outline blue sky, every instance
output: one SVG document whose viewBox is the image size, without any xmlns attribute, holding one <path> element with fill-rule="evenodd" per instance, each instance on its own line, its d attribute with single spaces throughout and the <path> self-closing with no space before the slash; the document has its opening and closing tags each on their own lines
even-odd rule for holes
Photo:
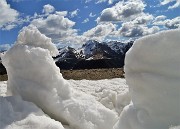
<svg viewBox="0 0 180 129">
<path fill-rule="evenodd" d="M 30 25 L 36 26 L 40 31 L 48 37 L 52 39 L 53 42 L 62 46 L 69 45 L 74 47 L 84 43 L 89 40 L 107 41 L 112 40 L 127 40 L 136 38 L 155 33 L 163 30 L 180 28 L 180 0 L 0 0 L 0 48 L 3 49 L 7 48 L 16 41 L 19 31 L 24 27 Z"/>
</svg>

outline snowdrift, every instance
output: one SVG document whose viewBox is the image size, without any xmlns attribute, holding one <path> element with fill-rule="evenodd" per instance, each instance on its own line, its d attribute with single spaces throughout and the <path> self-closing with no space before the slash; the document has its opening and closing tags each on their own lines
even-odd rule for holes
<svg viewBox="0 0 180 129">
<path fill-rule="evenodd" d="M 171 127 L 180 125 L 180 29 L 176 30 L 172 30 L 163 32 L 142 38 L 136 41 L 134 45 L 126 55 L 125 64 L 126 81 L 129 86 L 129 91 L 132 99 L 132 103 L 124 108 L 124 109 L 117 124 L 115 125 L 114 129 L 167 129 Z"/>
<path fill-rule="evenodd" d="M 180 42 L 180 30 L 176 30 L 166 31 L 139 39 L 135 43 L 126 55 L 125 64 L 126 81 L 129 86 L 129 91 L 132 99 L 131 103 L 122 110 L 122 108 L 129 103 L 129 92 L 122 92 L 125 94 L 118 94 L 115 92 L 100 88 L 99 91 L 102 91 L 98 102 L 95 98 L 80 91 L 76 91 L 62 76 L 52 57 L 58 53 L 57 48 L 52 44 L 51 40 L 39 32 L 37 28 L 33 26 L 29 26 L 22 29 L 19 35 L 16 43 L 6 54 L 2 56 L 2 61 L 7 70 L 8 76 L 8 80 L 7 84 L 8 88 L 7 94 L 12 96 L 7 97 L 4 92 L 5 88 L 1 87 L 0 94 L 0 129 L 64 129 L 64 127 L 72 129 L 179 129 L 180 125 Z M 118 113 L 122 113 L 117 123 Z"/>
<path fill-rule="evenodd" d="M 66 80 L 62 76 L 52 57 L 56 55 L 58 51 L 57 51 L 56 47 L 52 44 L 51 40 L 39 32 L 37 28 L 33 26 L 29 26 L 24 28 L 19 34 L 18 39 L 16 43 L 2 58 L 3 63 L 7 69 L 8 77 L 8 86 L 11 91 L 13 96 L 20 96 L 23 100 L 27 101 L 32 102 L 42 109 L 43 111 L 53 119 L 62 122 L 62 124 L 66 124 L 76 129 L 111 129 L 117 120 L 117 113 L 107 108 L 97 101 L 92 97 L 82 92 L 78 92 L 72 88 Z"/>
<path fill-rule="evenodd" d="M 18 96 L 14 97 L 10 96 L 11 97 L 0 97 L 0 129 L 64 129 L 64 128 L 61 123 L 54 120 L 50 118 L 43 113 L 41 109 L 40 109 L 35 105 L 33 103 L 24 101 L 19 97 Z"/>
</svg>

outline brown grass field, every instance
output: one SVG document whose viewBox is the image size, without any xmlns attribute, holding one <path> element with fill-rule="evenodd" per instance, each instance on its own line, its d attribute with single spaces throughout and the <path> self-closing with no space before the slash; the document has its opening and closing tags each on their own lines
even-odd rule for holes
<svg viewBox="0 0 180 129">
<path fill-rule="evenodd" d="M 77 70 L 61 70 L 61 72 L 64 78 L 68 80 L 70 79 L 79 80 L 85 79 L 90 80 L 98 80 L 103 79 L 120 78 L 124 78 L 124 73 L 123 68 L 112 68 L 110 69 L 93 69 Z M 8 79 L 7 75 L 0 75 L 0 81 L 6 81 Z"/>
</svg>

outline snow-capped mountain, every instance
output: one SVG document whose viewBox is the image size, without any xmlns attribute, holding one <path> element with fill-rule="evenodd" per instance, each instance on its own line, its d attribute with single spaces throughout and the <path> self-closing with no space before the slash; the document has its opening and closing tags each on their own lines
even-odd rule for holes
<svg viewBox="0 0 180 129">
<path fill-rule="evenodd" d="M 0 75 L 6 74 L 6 70 L 2 63 L 1 56 L 6 52 L 4 51 L 0 51 Z"/>
<path fill-rule="evenodd" d="M 58 61 L 67 59 L 71 58 L 69 59 L 78 59 L 78 54 L 76 50 L 73 48 L 68 46 L 66 47 L 57 49 L 59 50 L 59 54 L 55 57 L 54 56 L 55 61 Z"/>
<path fill-rule="evenodd" d="M 1 61 L 1 56 L 7 51 L 1 50 L 0 53 L 0 63 Z"/>
<path fill-rule="evenodd" d="M 59 48 L 59 53 L 54 59 L 56 63 L 56 65 L 62 69 L 78 69 L 101 68 L 105 68 L 105 67 L 109 68 L 111 67 L 116 68 L 123 67 L 124 65 L 124 60 L 126 52 L 127 52 L 132 45 L 133 43 L 133 41 L 126 43 L 124 43 L 116 41 L 112 41 L 107 43 L 105 42 L 100 43 L 100 42 L 93 40 L 89 40 L 89 41 L 82 45 L 82 47 L 78 49 L 74 49 L 74 48 L 68 46 L 63 48 Z M 4 70 L 4 67 L 2 67 L 0 68 Z M 1 58 L 0 61 L 1 63 Z"/>
<path fill-rule="evenodd" d="M 117 53 L 120 54 L 124 54 L 124 56 L 126 52 L 130 49 L 134 42 L 135 41 L 129 41 L 131 42 L 124 43 L 117 41 L 111 41 L 107 43 L 109 47 Z"/>
<path fill-rule="evenodd" d="M 133 43 L 132 41 L 127 43 L 123 43 L 116 41 L 112 41 L 107 43 L 105 42 L 100 43 L 100 42 L 93 40 L 89 40 L 89 41 L 82 45 L 82 47 L 78 49 L 75 49 L 71 47 L 66 47 L 59 49 L 59 54 L 58 56 L 54 58 L 56 62 L 56 65 L 60 67 L 62 69 L 81 69 L 100 68 L 112 68 L 110 67 L 116 68 L 123 67 L 124 65 L 124 60 L 126 52 L 127 52 L 132 45 Z"/>
<path fill-rule="evenodd" d="M 113 58 L 117 56 L 118 56 L 116 52 L 109 47 L 106 43 L 100 43 L 97 41 L 93 40 L 89 40 L 89 41 L 82 45 L 83 46 L 79 49 L 78 50 L 79 53 L 83 54 L 86 59 L 100 59 L 109 58 Z"/>
<path fill-rule="evenodd" d="M 68 47 L 60 48 L 59 51 L 59 55 L 54 58 L 56 61 L 60 61 L 68 59 L 89 59 L 87 60 L 96 59 L 105 59 L 120 58 L 124 58 L 126 53 L 132 45 L 133 43 L 133 41 L 127 42 L 129 43 L 124 43 L 116 41 L 111 41 L 107 43 L 105 42 L 100 43 L 100 42 L 94 40 L 90 40 L 83 44 L 81 48 L 77 49 L 75 49 L 71 47 L 67 46 Z"/>
</svg>

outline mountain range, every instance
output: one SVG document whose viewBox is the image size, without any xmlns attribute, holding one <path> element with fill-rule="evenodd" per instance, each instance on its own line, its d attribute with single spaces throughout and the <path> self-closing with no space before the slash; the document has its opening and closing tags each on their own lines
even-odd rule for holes
<svg viewBox="0 0 180 129">
<path fill-rule="evenodd" d="M 92 69 L 111 68 L 122 68 L 124 65 L 124 61 L 126 52 L 130 49 L 134 42 L 135 41 L 129 41 L 131 42 L 124 43 L 117 41 L 103 42 L 101 43 L 97 41 L 93 40 L 89 40 L 79 48 L 76 49 L 69 46 L 67 46 L 63 48 L 59 48 L 59 54 L 55 57 L 53 57 L 55 61 L 57 66 L 61 69 L 67 70 L 72 69 L 74 70 L 79 69 Z M 0 61 L 0 72 L 1 74 L 5 72 L 5 69 L 1 62 L 1 58 Z"/>
<path fill-rule="evenodd" d="M 93 40 L 89 40 L 84 44 L 80 48 L 76 49 L 68 46 L 63 48 L 59 48 L 59 52 L 58 56 L 54 57 L 55 60 L 57 65 L 58 66 L 62 69 L 82 69 L 101 68 L 119 68 L 124 66 L 124 60 L 126 52 L 130 49 L 133 44 L 133 41 L 132 41 L 125 43 L 124 43 L 117 41 L 103 42 L 101 43 L 97 41 Z"/>
</svg>

